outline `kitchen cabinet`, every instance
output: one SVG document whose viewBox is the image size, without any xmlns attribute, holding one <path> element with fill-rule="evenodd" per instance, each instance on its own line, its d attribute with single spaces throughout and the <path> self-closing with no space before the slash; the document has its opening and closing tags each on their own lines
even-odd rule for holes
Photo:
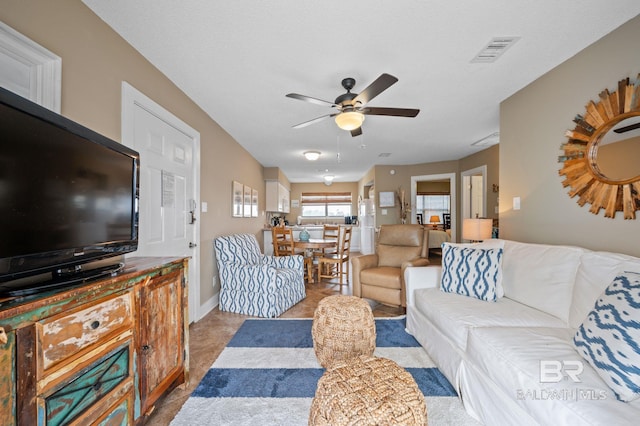
<svg viewBox="0 0 640 426">
<path fill-rule="evenodd" d="M 188 339 L 186 293 L 187 258 L 129 258 L 121 273 L 85 284 L 26 296 L 0 298 L 0 425 L 131 424 L 142 423 L 159 398 L 175 387 L 188 381 Z"/>
<path fill-rule="evenodd" d="M 266 181 L 266 211 L 270 212 L 285 213 L 290 213 L 290 191 L 282 184 L 276 181 Z"/>
</svg>

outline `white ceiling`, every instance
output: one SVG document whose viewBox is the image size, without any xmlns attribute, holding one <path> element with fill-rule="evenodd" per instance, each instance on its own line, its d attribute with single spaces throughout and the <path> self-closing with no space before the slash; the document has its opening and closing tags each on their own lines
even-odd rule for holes
<svg viewBox="0 0 640 426">
<path fill-rule="evenodd" d="M 272 1 L 152 0 L 83 0 L 91 9 L 178 86 L 265 167 L 278 166 L 292 182 L 321 182 L 323 174 L 335 174 L 335 181 L 357 181 L 374 165 L 402 165 L 459 159 L 485 148 L 470 145 L 499 130 L 499 103 L 534 80 L 640 13 L 639 0 L 469 0 L 447 1 L 425 0 L 276 0 Z M 368 116 L 363 125 L 363 135 L 353 139 L 348 132 L 339 130 L 331 118 L 297 130 L 291 126 L 331 112 L 331 108 L 284 97 L 290 91 L 330 101 L 345 92 L 340 83 L 344 77 L 356 78 L 355 94 L 362 90 L 384 72 L 396 76 L 400 81 L 371 101 L 368 106 L 414 108 L 422 110 L 416 118 Z M 495 36 L 516 36 L 522 38 L 494 63 L 471 63 L 472 58 Z M 303 158 L 303 151 L 320 150 L 323 156 L 313 164 Z"/>
</svg>

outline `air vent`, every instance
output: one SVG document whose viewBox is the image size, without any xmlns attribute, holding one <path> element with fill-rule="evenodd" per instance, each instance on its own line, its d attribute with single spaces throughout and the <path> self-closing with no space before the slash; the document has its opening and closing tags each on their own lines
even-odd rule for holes
<svg viewBox="0 0 640 426">
<path fill-rule="evenodd" d="M 390 157 L 391 155 L 391 153 L 380 153 L 379 156 L 380 157 L 384 158 L 385 157 Z"/>
<path fill-rule="evenodd" d="M 519 37 L 495 37 L 470 61 L 473 63 L 489 63 L 494 62 L 507 50 L 521 38 Z"/>
</svg>

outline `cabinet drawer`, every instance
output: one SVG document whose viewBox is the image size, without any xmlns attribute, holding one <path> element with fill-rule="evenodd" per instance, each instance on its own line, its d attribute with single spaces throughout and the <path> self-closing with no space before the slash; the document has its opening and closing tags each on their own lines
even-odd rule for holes
<svg viewBox="0 0 640 426">
<path fill-rule="evenodd" d="M 101 339 L 113 333 L 132 327 L 132 294 L 128 293 L 117 297 L 108 299 L 90 307 L 71 313 L 66 313 L 41 322 L 39 329 L 42 352 L 42 366 L 45 370 L 68 357 L 96 343 Z"/>
<path fill-rule="evenodd" d="M 131 342 L 106 354 L 89 367 L 81 371 L 69 381 L 44 398 L 44 408 L 47 425 L 65 425 L 76 419 L 117 388 L 121 389 L 132 388 L 131 361 Z"/>
<path fill-rule="evenodd" d="M 112 407 L 97 421 L 93 423 L 96 426 L 127 426 L 133 424 L 134 398 L 133 389 L 128 392 L 125 398 L 124 398 Z"/>
</svg>

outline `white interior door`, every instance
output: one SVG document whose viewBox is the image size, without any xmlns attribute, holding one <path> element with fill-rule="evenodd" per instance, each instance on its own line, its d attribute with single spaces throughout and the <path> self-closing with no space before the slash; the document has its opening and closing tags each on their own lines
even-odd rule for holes
<svg viewBox="0 0 640 426">
<path fill-rule="evenodd" d="M 199 143 L 199 135 L 194 131 L 164 110 L 158 111 L 158 104 L 148 104 L 148 99 L 143 102 L 136 100 L 132 102 L 124 94 L 125 90 L 138 96 L 142 94 L 123 84 L 123 102 L 128 101 L 128 108 L 123 110 L 123 128 L 125 123 L 124 114 L 128 114 L 127 123 L 131 128 L 127 130 L 129 137 L 125 143 L 140 153 L 141 164 L 140 175 L 140 195 L 139 246 L 135 256 L 179 256 L 190 257 L 189 274 L 189 322 L 198 319 L 199 294 L 199 231 L 197 165 Z"/>
</svg>

